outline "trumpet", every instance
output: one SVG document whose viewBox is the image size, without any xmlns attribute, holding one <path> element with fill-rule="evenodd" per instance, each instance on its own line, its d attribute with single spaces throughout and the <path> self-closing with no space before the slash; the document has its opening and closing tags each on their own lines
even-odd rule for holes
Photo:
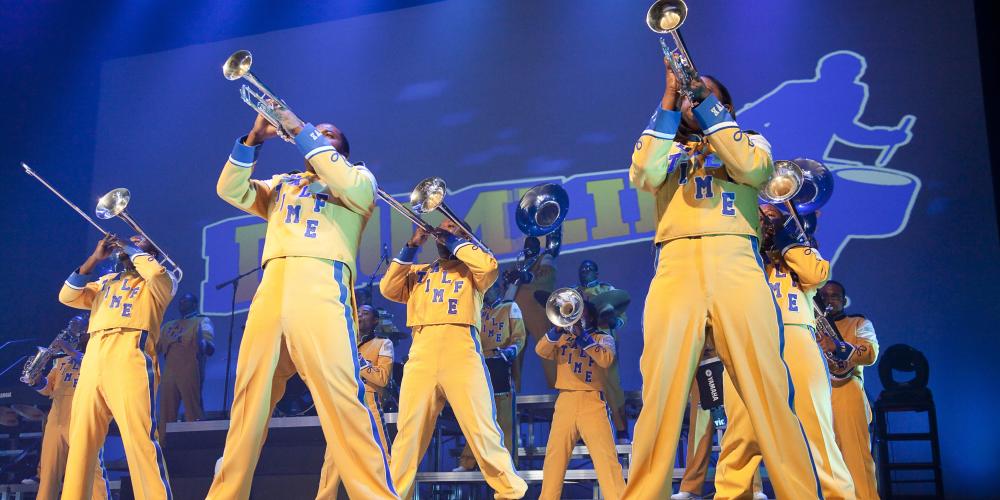
<svg viewBox="0 0 1000 500">
<path fill-rule="evenodd" d="M 38 346 L 37 351 L 34 355 L 28 358 L 22 370 L 20 381 L 29 385 L 35 385 L 40 379 L 42 374 L 54 358 L 66 354 L 61 350 L 55 347 L 57 341 L 61 340 L 74 348 L 79 344 L 80 336 L 68 328 L 61 331 L 50 344 L 48 348 Z"/>
<path fill-rule="evenodd" d="M 686 21 L 688 10 L 685 0 L 656 0 L 647 11 L 646 19 L 647 27 L 656 33 L 670 36 L 670 42 L 664 36 L 659 39 L 664 54 L 667 58 L 672 71 L 678 79 L 681 93 L 691 100 L 693 93 L 691 89 L 692 82 L 698 79 L 699 75 L 683 41 L 679 28 Z"/>
<path fill-rule="evenodd" d="M 183 277 L 183 270 L 176 263 L 139 225 L 126 210 L 131 198 L 129 190 L 125 188 L 118 188 L 110 191 L 100 198 L 95 209 L 95 213 L 98 218 L 105 220 L 117 217 L 121 219 L 132 229 L 150 243 L 162 259 L 161 265 L 169 266 L 173 269 L 167 270 L 179 284 Z M 109 233 L 76 205 L 70 201 L 26 164 L 22 162 L 21 164 L 26 173 L 33 177 L 41 183 L 92 225 L 106 237 Z"/>
<path fill-rule="evenodd" d="M 581 320 L 585 309 L 583 297 L 580 292 L 573 288 L 566 287 L 555 290 L 549 297 L 546 302 L 545 309 L 546 316 L 553 325 L 563 328 L 567 328 L 575 324 Z"/>
<path fill-rule="evenodd" d="M 278 108 L 290 109 L 283 99 L 279 98 L 261 81 L 251 71 L 253 59 L 251 53 L 246 50 L 239 50 L 231 55 L 224 63 L 222 67 L 224 78 L 233 81 L 243 78 L 259 90 L 255 91 L 245 84 L 240 87 L 240 94 L 243 101 L 261 115 L 276 128 L 278 135 L 287 142 L 294 142 L 293 134 L 283 126 L 277 112 Z"/>
</svg>

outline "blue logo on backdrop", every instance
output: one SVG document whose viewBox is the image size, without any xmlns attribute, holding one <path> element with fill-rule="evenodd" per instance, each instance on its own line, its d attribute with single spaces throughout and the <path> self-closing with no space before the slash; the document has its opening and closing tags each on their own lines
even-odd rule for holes
<svg viewBox="0 0 1000 500">
<path fill-rule="evenodd" d="M 848 241 L 855 238 L 871 239 L 892 237 L 904 230 L 921 184 L 919 178 L 907 172 L 885 168 L 899 148 L 910 142 L 916 117 L 906 114 L 896 126 L 872 126 L 861 122 L 869 97 L 868 86 L 861 81 L 867 66 L 865 58 L 858 53 L 843 50 L 829 53 L 818 60 L 813 78 L 787 81 L 737 112 L 737 120 L 742 128 L 758 131 L 773 145 L 775 159 L 806 157 L 823 161 L 837 176 L 833 198 L 822 210 L 816 237 L 833 265 Z M 871 164 L 838 156 L 838 150 L 858 149 L 878 151 Z"/>
</svg>

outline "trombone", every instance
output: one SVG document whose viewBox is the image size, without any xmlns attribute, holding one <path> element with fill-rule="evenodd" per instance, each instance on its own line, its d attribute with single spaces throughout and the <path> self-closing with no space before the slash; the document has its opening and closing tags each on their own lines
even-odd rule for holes
<svg viewBox="0 0 1000 500">
<path fill-rule="evenodd" d="M 436 228 L 425 221 L 420 215 L 437 210 L 457 225 L 467 239 L 480 248 L 486 251 L 491 251 L 484 243 L 469 230 L 465 228 L 465 223 L 443 202 L 447 191 L 446 182 L 440 177 L 430 177 L 423 180 L 411 191 L 410 198 L 411 209 L 398 201 L 380 187 L 376 191 L 379 198 L 425 232 L 436 237 Z"/>
<path fill-rule="evenodd" d="M 251 72 L 252 60 L 252 54 L 246 50 L 239 50 L 231 55 L 224 63 L 222 67 L 224 77 L 231 81 L 243 78 L 257 88 L 259 92 L 252 90 L 246 83 L 241 86 L 240 93 L 243 101 L 261 115 L 276 128 L 278 135 L 287 142 L 294 142 L 293 134 L 282 125 L 279 117 L 276 112 L 278 108 L 290 109 L 286 103 L 275 95 L 272 91 Z"/>
<path fill-rule="evenodd" d="M 691 83 L 700 77 L 683 41 L 679 28 L 686 20 L 688 13 L 688 9 L 684 0 L 656 0 L 647 11 L 646 20 L 647 25 L 653 32 L 663 35 L 670 34 L 672 45 L 664 36 L 659 39 L 664 54 L 667 58 L 672 71 L 678 79 L 681 93 L 691 99 Z"/>
<path fill-rule="evenodd" d="M 95 209 L 95 213 L 98 218 L 105 220 L 117 217 L 121 219 L 132 229 L 150 243 L 163 259 L 162 264 L 168 264 L 173 268 L 169 272 L 179 284 L 183 277 L 183 270 L 169 256 L 139 225 L 126 210 L 131 198 L 129 190 L 125 188 L 118 188 L 110 191 L 100 198 Z M 21 164 L 27 174 L 39 181 L 105 236 L 110 234 L 78 207 L 70 201 L 26 164 L 22 162 Z"/>
</svg>

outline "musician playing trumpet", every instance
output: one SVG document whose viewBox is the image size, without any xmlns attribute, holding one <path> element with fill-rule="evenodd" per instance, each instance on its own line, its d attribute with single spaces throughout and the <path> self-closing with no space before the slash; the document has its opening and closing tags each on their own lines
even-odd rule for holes
<svg viewBox="0 0 1000 500">
<path fill-rule="evenodd" d="M 762 252 L 767 276 L 775 301 L 780 308 L 784 334 L 783 354 L 794 391 L 794 409 L 802 425 L 817 471 L 824 499 L 855 499 L 855 492 L 851 478 L 835 438 L 829 381 L 825 360 L 816 345 L 816 324 L 811 301 L 818 288 L 828 279 L 830 263 L 822 257 L 792 216 L 784 214 L 772 205 L 764 203 L 761 207 L 763 232 Z M 723 437 L 715 482 L 717 499 L 751 497 L 753 477 L 761 461 L 759 443 L 750 421 L 747 407 L 728 376 L 723 376 L 723 389 L 728 426 Z"/>
<path fill-rule="evenodd" d="M 30 384 L 32 388 L 51 399 L 52 405 L 47 415 L 42 440 L 39 468 L 38 500 L 54 500 L 58 498 L 65 471 L 69 446 L 69 435 L 74 393 L 78 382 L 83 353 L 88 339 L 86 331 L 87 321 L 85 314 L 73 316 L 67 326 L 68 336 L 61 336 L 53 341 L 51 347 L 65 354 L 53 363 L 47 375 L 41 376 Z M 110 492 L 102 458 L 99 456 L 91 498 L 95 500 L 103 500 L 110 497 Z M 76 343 L 64 338 L 75 338 L 80 340 Z"/>
<path fill-rule="evenodd" d="M 580 321 L 566 328 L 554 327 L 536 343 L 535 351 L 541 358 L 555 361 L 557 366 L 556 388 L 559 392 L 555 405 L 543 466 L 543 482 L 539 499 L 553 500 L 561 498 L 567 466 L 577 442 L 581 437 L 588 448 L 603 497 L 607 499 L 619 499 L 625 488 L 621 464 L 618 459 L 609 403 L 605 392 L 608 370 L 616 356 L 615 339 L 606 331 L 598 329 L 598 312 L 592 303 L 584 301 L 584 310 Z"/>
<path fill-rule="evenodd" d="M 91 256 L 68 277 L 59 294 L 59 301 L 71 307 L 90 311 L 88 350 L 81 364 L 70 424 L 69 449 L 62 499 L 85 499 L 93 492 L 100 450 L 104 443 L 111 418 L 115 420 L 121 433 L 133 488 L 137 499 L 170 499 L 172 495 L 156 429 L 156 395 L 159 378 L 156 347 L 164 312 L 176 292 L 176 280 L 157 259 L 158 253 L 150 241 L 142 236 L 133 236 L 128 244 L 109 234 L 98 242 Z M 97 264 L 111 256 L 115 251 L 126 270 L 98 277 L 91 274 Z"/>
</svg>

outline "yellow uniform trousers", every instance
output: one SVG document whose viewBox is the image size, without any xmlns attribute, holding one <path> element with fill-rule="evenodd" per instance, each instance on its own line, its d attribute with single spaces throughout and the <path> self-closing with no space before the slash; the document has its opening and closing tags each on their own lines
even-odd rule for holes
<svg viewBox="0 0 1000 500">
<path fill-rule="evenodd" d="M 58 499 L 66 468 L 69 446 L 69 432 L 73 399 L 73 392 L 66 395 L 54 397 L 52 401 L 52 406 L 46 418 L 41 447 L 39 466 L 39 483 L 36 498 L 40 500 L 53 500 Z M 95 500 L 106 500 L 110 495 L 106 473 L 101 455 L 103 451 L 103 447 L 99 455 L 91 497 Z"/>
<path fill-rule="evenodd" d="M 504 439 L 498 425 L 492 390 L 486 366 L 483 360 L 478 332 L 469 325 L 441 324 L 414 327 L 413 338 L 401 385 L 396 438 L 392 447 L 392 477 L 402 498 L 410 498 L 413 493 L 415 475 L 420 462 L 430 442 L 437 418 L 446 402 L 450 404 L 461 429 L 489 486 L 494 490 L 496 499 L 522 498 L 527 489 L 526 483 L 517 475 L 510 455 L 504 447 Z"/>
<path fill-rule="evenodd" d="M 632 462 L 624 498 L 645 500 L 670 497 L 671 492 L 675 454 L 685 406 L 695 371 L 702 356 L 707 322 L 711 320 L 715 347 L 738 392 L 746 403 L 778 497 L 794 499 L 816 498 L 819 494 L 816 473 L 802 429 L 791 407 L 788 372 L 781 358 L 780 316 L 765 275 L 755 238 L 735 234 L 674 239 L 663 243 L 659 249 L 656 270 L 646 298 L 644 316 L 644 349 L 640 361 L 643 407 L 634 429 Z"/>
<path fill-rule="evenodd" d="M 342 478 L 340 472 L 336 469 L 334 455 L 340 451 L 328 447 L 324 456 L 324 463 L 321 473 L 319 491 L 316 498 L 318 500 L 333 500 L 338 498 L 338 491 L 342 482 Z M 385 432 L 383 415 L 381 409 L 381 403 L 379 397 L 376 393 L 369 391 L 365 393 L 365 402 L 366 406 L 372 414 L 376 421 L 378 434 L 382 443 L 385 443 L 388 451 L 388 442 Z"/>
<path fill-rule="evenodd" d="M 855 377 L 846 380 L 834 381 L 832 391 L 832 405 L 834 416 L 833 424 L 837 443 L 854 484 L 857 498 L 867 500 L 879 498 L 877 486 L 875 464 L 871 453 L 869 427 L 872 417 L 868 399 L 865 393 L 862 380 Z"/>
<path fill-rule="evenodd" d="M 167 423 L 177 421 L 180 406 L 183 401 L 185 416 L 185 421 L 194 421 L 203 419 L 203 412 L 201 404 L 201 377 L 197 359 L 192 359 L 190 363 L 183 366 L 170 366 L 177 361 L 172 361 L 166 365 L 160 382 L 159 391 L 160 397 L 159 402 L 160 410 L 159 415 L 160 437 L 164 437 Z"/>
<path fill-rule="evenodd" d="M 388 474 L 387 457 L 379 440 L 375 418 L 363 403 L 364 386 L 360 379 L 355 334 L 356 321 L 350 270 L 344 263 L 307 257 L 286 257 L 269 260 L 251 306 L 239 353 L 230 423 L 221 467 L 208 494 L 209 499 L 244 499 L 249 498 L 251 483 L 274 405 L 273 387 L 290 376 L 289 361 L 301 375 L 312 395 L 328 447 L 338 451 L 333 456 L 334 464 L 343 474 L 346 489 L 353 498 L 397 498 Z M 287 352 L 282 368 L 279 375 L 279 363 Z"/>
<path fill-rule="evenodd" d="M 517 459 L 517 451 L 514 447 L 514 432 L 517 431 L 513 428 L 514 418 L 513 398 L 510 393 L 494 394 L 494 405 L 496 409 L 497 421 L 502 433 L 504 440 L 504 446 L 508 451 L 512 459 L 516 465 Z M 476 459 L 472 452 L 470 445 L 466 443 L 459 460 L 459 465 L 467 469 L 473 469 L 476 465 Z"/>
<path fill-rule="evenodd" d="M 804 326 L 785 324 L 784 355 L 793 385 L 794 408 L 805 432 L 817 470 L 824 499 L 832 500 L 853 500 L 855 496 L 854 487 L 840 451 L 837 447 L 833 426 L 833 414 L 830 401 L 830 385 L 825 361 L 819 349 L 812 331 Z M 760 447 L 753 430 L 747 408 L 733 386 L 731 379 L 724 377 L 724 396 L 728 424 L 723 440 L 716 476 L 716 498 L 723 499 L 749 497 L 752 477 L 758 471 L 761 459 Z"/>
<path fill-rule="evenodd" d="M 539 499 L 556 500 L 561 498 L 565 475 L 574 446 L 582 438 L 588 449 L 598 480 L 602 495 L 606 499 L 615 500 L 620 498 L 625 488 L 622 470 L 616 450 L 613 425 L 608 405 L 601 391 L 579 391 L 561 390 L 556 401 L 543 467 L 543 482 Z"/>
<path fill-rule="evenodd" d="M 112 418 L 120 429 L 135 499 L 172 499 L 163 453 L 156 438 L 156 388 L 159 376 L 154 342 L 144 330 L 115 328 L 92 333 L 82 362 L 73 404 L 69 435 L 69 455 L 63 487 L 62 499 L 75 500 L 88 498 L 94 490 L 101 450 Z"/>
<path fill-rule="evenodd" d="M 687 455 L 685 461 L 685 469 L 680 486 L 679 491 L 691 493 L 698 496 L 702 494 L 710 460 L 716 427 L 709 410 L 705 410 L 700 407 L 700 395 L 697 377 L 692 384 L 689 405 L 689 426 L 687 446 Z M 763 488 L 761 475 L 758 470 L 753 477 L 753 493 L 762 492 Z"/>
</svg>

